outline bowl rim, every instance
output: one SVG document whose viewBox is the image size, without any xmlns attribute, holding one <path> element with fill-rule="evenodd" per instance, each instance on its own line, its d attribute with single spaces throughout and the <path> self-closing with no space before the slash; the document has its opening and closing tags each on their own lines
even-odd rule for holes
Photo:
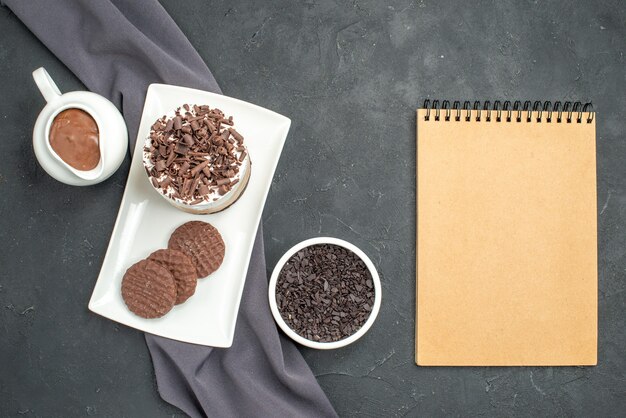
<svg viewBox="0 0 626 418">
<path fill-rule="evenodd" d="M 284 253 L 275 266 L 270 279 L 268 293 L 270 308 L 275 321 L 285 334 L 299 344 L 312 348 L 324 350 L 334 349 L 344 347 L 351 344 L 359 339 L 370 329 L 377 317 L 380 309 L 382 294 L 382 289 L 379 275 L 371 259 L 360 249 L 354 245 L 344 240 L 332 237 L 315 237 L 299 242 Z M 303 337 L 298 334 L 288 326 L 281 316 L 276 303 L 276 283 L 281 270 L 289 259 L 296 253 L 303 248 L 318 244 L 330 244 L 339 246 L 349 250 L 356 254 L 364 263 L 368 269 L 372 278 L 375 292 L 374 305 L 367 320 L 357 332 L 344 339 L 333 342 L 320 342 L 312 341 Z"/>
</svg>

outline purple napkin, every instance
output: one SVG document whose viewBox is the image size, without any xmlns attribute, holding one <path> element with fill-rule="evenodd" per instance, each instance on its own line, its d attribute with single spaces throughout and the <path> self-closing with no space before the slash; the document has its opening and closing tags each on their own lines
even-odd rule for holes
<svg viewBox="0 0 626 418">
<path fill-rule="evenodd" d="M 191 416 L 337 416 L 304 360 L 293 344 L 277 331 L 267 303 L 267 278 L 261 227 L 259 227 L 253 250 L 232 347 L 228 349 L 211 348 L 178 342 L 146 334 L 146 340 L 152 356 L 159 391 L 164 400 L 175 405 Z M 156 0 L 102 0 L 90 2 L 59 0 L 51 7 L 48 1 L 3 0 L 3 1 L 39 39 L 91 90 L 108 98 L 122 110 L 128 125 L 132 151 L 148 84 L 158 82 L 186 86 L 221 93 L 220 89 L 208 68 L 175 23 Z"/>
</svg>

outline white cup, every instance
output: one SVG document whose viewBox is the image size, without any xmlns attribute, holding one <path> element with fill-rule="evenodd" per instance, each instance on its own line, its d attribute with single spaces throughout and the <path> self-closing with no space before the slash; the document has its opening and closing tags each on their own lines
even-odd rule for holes
<svg viewBox="0 0 626 418">
<path fill-rule="evenodd" d="M 47 103 L 40 113 L 35 124 L 33 132 L 33 146 L 37 160 L 46 172 L 55 179 L 66 184 L 80 186 L 96 184 L 103 181 L 109 177 L 118 169 L 125 157 L 128 147 L 128 135 L 126 125 L 122 116 L 115 106 L 109 100 L 95 93 L 84 91 L 76 91 L 62 94 L 46 70 L 42 66 L 32 73 L 34 80 Z M 80 109 L 88 113 L 95 121 L 98 127 L 100 154 L 100 160 L 98 166 L 92 170 L 86 171 L 77 170 L 62 160 L 52 148 L 49 141 L 49 133 L 52 122 L 59 113 L 70 108 Z"/>
</svg>

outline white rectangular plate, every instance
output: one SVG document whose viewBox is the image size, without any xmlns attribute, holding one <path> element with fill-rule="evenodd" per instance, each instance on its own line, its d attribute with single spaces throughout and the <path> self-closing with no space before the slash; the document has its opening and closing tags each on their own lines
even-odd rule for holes
<svg viewBox="0 0 626 418">
<path fill-rule="evenodd" d="M 105 317 L 134 328 L 165 337 L 186 342 L 218 347 L 231 347 L 237 316 L 255 236 L 269 188 L 290 126 L 290 119 L 261 107 L 232 98 L 199 90 L 153 83 L 148 90 L 126 187 L 117 219 L 98 279 L 89 304 L 90 310 Z M 204 104 L 221 109 L 228 116 L 233 116 L 236 130 L 244 136 L 252 163 L 252 171 L 247 188 L 238 201 L 222 212 L 208 215 L 194 215 L 178 210 L 161 197 L 151 186 L 142 164 L 142 148 L 151 126 L 160 117 L 185 104 Z M 167 315 L 158 319 L 143 319 L 129 311 L 121 296 L 121 282 L 126 269 L 159 248 L 166 248 L 170 235 L 176 227 L 190 220 L 199 220 L 211 223 L 220 231 L 226 246 L 225 258 L 220 268 L 207 278 L 199 279 L 195 295 L 182 304 L 175 306 Z"/>
</svg>

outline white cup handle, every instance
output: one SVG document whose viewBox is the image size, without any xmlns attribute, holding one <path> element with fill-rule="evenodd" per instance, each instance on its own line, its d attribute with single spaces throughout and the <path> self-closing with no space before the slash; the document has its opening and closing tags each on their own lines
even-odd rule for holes
<svg viewBox="0 0 626 418">
<path fill-rule="evenodd" d="M 52 79 L 49 74 L 44 67 L 41 67 L 31 73 L 36 84 L 47 103 L 50 102 L 60 96 L 61 96 L 61 93 L 57 86 Z"/>
</svg>

